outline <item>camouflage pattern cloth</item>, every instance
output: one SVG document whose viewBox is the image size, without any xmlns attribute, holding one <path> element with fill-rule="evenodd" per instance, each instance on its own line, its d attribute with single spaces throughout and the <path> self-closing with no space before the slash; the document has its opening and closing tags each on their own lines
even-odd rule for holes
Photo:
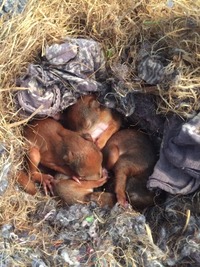
<svg viewBox="0 0 200 267">
<path fill-rule="evenodd" d="M 169 60 L 169 54 L 170 53 L 153 51 L 153 45 L 146 41 L 142 44 L 137 56 L 137 60 L 138 64 L 137 65 L 138 77 L 142 80 L 146 82 L 147 84 L 152 85 L 162 84 L 162 88 L 164 88 L 168 89 L 169 84 L 173 83 L 177 81 L 179 77 L 179 73 L 177 68 L 173 61 L 173 59 Z M 170 52 L 174 55 L 175 55 L 179 52 L 174 49 L 175 50 Z"/>
<path fill-rule="evenodd" d="M 96 92 L 104 89 L 101 80 L 105 80 L 106 73 L 105 68 L 105 61 L 103 52 L 100 44 L 92 40 L 67 38 L 65 43 L 59 44 L 54 44 L 46 48 L 45 55 L 40 65 L 32 64 L 29 65 L 26 75 L 18 80 L 18 86 L 25 88 L 27 90 L 19 90 L 17 93 L 17 101 L 22 108 L 26 115 L 30 115 L 40 107 L 43 108 L 36 114 L 40 116 L 52 116 L 76 102 L 77 98 L 81 95 L 88 94 L 88 92 Z"/>
<path fill-rule="evenodd" d="M 65 109 L 69 106 L 75 103 L 78 98 L 82 95 L 94 92 L 98 92 L 98 99 L 101 104 L 107 107 L 115 109 L 128 118 L 135 112 L 136 106 L 142 103 L 136 103 L 135 96 L 142 93 L 141 88 L 133 88 L 133 80 L 130 76 L 131 70 L 125 63 L 114 63 L 110 68 L 106 67 L 104 55 L 101 45 L 93 40 L 69 38 L 67 38 L 65 42 L 60 44 L 54 44 L 46 48 L 45 55 L 39 64 L 30 64 L 26 75 L 18 80 L 18 84 L 22 89 L 17 92 L 17 105 L 22 108 L 22 113 L 27 116 L 37 111 L 37 116 L 50 116 L 55 117 L 57 113 Z M 170 61 L 163 55 L 151 54 L 151 50 L 152 45 L 148 43 L 144 43 L 139 51 L 137 58 L 137 80 L 150 85 L 163 84 L 167 87 L 169 83 L 173 82 L 177 79 L 178 75 L 177 69 L 173 67 L 169 69 Z"/>
</svg>

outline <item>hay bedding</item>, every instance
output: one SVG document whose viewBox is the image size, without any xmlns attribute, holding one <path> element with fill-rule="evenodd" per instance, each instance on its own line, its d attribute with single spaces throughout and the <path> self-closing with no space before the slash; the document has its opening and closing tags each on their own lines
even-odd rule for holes
<svg viewBox="0 0 200 267">
<path fill-rule="evenodd" d="M 157 110 L 153 109 L 147 121 L 150 122 L 154 115 L 159 126 L 158 113 L 166 117 L 171 111 L 185 118 L 193 116 L 195 112 L 199 110 L 199 42 L 199 2 L 179 0 L 175 1 L 107 1 L 102 0 L 94 1 L 85 0 L 75 1 L 33 1 L 29 0 L 23 13 L 10 15 L 1 18 L 0 58 L 1 78 L 1 127 L 0 131 L 1 141 L 1 201 L 0 208 L 1 212 L 0 261 L 0 266 L 199 266 L 199 255 L 200 249 L 199 234 L 199 192 L 186 196 L 168 196 L 164 204 L 147 209 L 142 214 L 129 210 L 123 210 L 116 205 L 112 210 L 100 209 L 93 203 L 86 206 L 75 205 L 70 208 L 63 208 L 53 198 L 45 197 L 39 193 L 34 197 L 27 195 L 16 186 L 13 179 L 18 169 L 22 168 L 22 162 L 25 151 L 21 129 L 28 119 L 22 120 L 16 110 L 13 100 L 13 93 L 17 89 L 15 85 L 16 79 L 25 73 L 29 62 L 38 62 L 40 52 L 45 50 L 45 45 L 58 42 L 67 35 L 93 38 L 103 45 L 110 71 L 113 76 L 124 85 L 125 90 L 145 91 L 150 90 L 142 80 L 137 78 L 137 59 L 145 39 L 153 57 L 147 59 L 149 64 L 158 61 L 161 67 L 165 66 L 165 73 L 161 73 L 162 79 L 153 91 L 153 99 L 156 100 Z M 162 126 L 158 134 L 154 132 L 155 126 L 150 123 L 149 131 L 157 137 L 162 137 Z M 118 64 L 129 71 L 117 72 Z M 148 126 L 143 119 L 139 118 L 142 126 Z M 174 79 L 174 69 L 178 70 L 178 76 Z M 141 77 L 145 80 L 145 73 L 141 71 Z M 166 87 L 166 77 L 171 77 L 168 82 Z"/>
</svg>

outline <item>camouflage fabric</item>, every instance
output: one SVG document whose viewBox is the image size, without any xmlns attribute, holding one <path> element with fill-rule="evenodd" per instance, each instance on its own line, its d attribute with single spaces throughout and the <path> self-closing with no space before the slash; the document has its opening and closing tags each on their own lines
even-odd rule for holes
<svg viewBox="0 0 200 267">
<path fill-rule="evenodd" d="M 27 2 L 29 1 L 25 0 L 0 0 L 0 17 L 1 17 L 6 14 L 7 15 L 10 17 L 12 16 L 14 12 L 18 13 L 22 13 L 25 7 Z"/>
<path fill-rule="evenodd" d="M 77 98 L 81 95 L 87 94 L 89 92 L 96 92 L 104 89 L 101 80 L 104 80 L 106 75 L 104 55 L 100 44 L 92 40 L 67 38 L 65 43 L 59 44 L 54 44 L 46 48 L 45 56 L 40 65 L 32 64 L 29 65 L 26 75 L 18 80 L 18 85 L 27 89 L 17 91 L 17 101 L 27 115 L 32 113 L 37 109 L 42 106 L 42 108 L 37 115 L 42 116 L 52 116 L 76 102 Z"/>
<path fill-rule="evenodd" d="M 133 88 L 133 82 L 131 72 L 130 67 L 124 63 L 114 62 L 110 68 L 105 68 L 105 60 L 103 50 L 100 44 L 92 40 L 83 39 L 67 38 L 65 42 L 60 44 L 54 44 L 46 48 L 45 57 L 41 60 L 40 64 L 30 64 L 26 75 L 18 80 L 18 86 L 25 88 L 25 90 L 19 90 L 16 97 L 18 106 L 22 108 L 24 115 L 30 115 L 40 107 L 42 108 L 37 112 L 37 116 L 51 116 L 55 117 L 57 113 L 65 109 L 69 106 L 75 103 L 78 98 L 82 95 L 94 92 L 98 92 L 98 99 L 101 104 L 107 107 L 115 109 L 128 118 L 134 113 L 136 106 L 142 103 L 136 103 L 135 96 L 142 93 L 141 88 Z M 160 84 L 164 84 L 164 88 L 167 88 L 169 83 L 173 82 L 178 78 L 178 73 L 176 69 L 170 61 L 166 59 L 164 54 L 157 55 L 151 54 L 151 44 L 144 43 L 139 51 L 137 58 L 137 78 L 136 85 L 140 80 L 144 85 L 144 82 L 151 85 Z"/>
<path fill-rule="evenodd" d="M 144 42 L 141 47 L 138 54 L 137 59 L 138 63 L 137 65 L 138 77 L 142 80 L 146 82 L 148 84 L 153 85 L 162 84 L 163 88 L 167 88 L 170 83 L 174 82 L 178 79 L 179 75 L 179 73 L 176 66 L 173 61 L 169 59 L 169 53 L 163 52 L 158 53 L 157 51 L 153 51 L 153 45 L 152 45 L 148 42 Z M 175 50 L 170 52 L 175 55 L 177 53 L 175 48 Z"/>
</svg>

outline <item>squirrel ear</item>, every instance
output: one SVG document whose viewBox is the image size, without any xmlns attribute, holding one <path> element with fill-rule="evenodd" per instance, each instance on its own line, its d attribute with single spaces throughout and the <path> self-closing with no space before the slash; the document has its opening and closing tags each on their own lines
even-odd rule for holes
<svg viewBox="0 0 200 267">
<path fill-rule="evenodd" d="M 81 136 L 82 137 L 86 140 L 93 142 L 92 136 L 88 133 L 85 133 L 81 134 Z"/>
</svg>

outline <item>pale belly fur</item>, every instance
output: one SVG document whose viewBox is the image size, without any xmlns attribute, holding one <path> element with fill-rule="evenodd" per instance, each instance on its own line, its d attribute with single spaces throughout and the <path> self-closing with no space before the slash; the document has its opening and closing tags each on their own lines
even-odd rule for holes
<svg viewBox="0 0 200 267">
<path fill-rule="evenodd" d="M 90 130 L 90 134 L 91 134 L 93 140 L 99 139 L 97 138 L 108 128 L 108 124 L 103 123 L 99 123 L 96 127 L 95 125 L 95 128 Z"/>
</svg>

